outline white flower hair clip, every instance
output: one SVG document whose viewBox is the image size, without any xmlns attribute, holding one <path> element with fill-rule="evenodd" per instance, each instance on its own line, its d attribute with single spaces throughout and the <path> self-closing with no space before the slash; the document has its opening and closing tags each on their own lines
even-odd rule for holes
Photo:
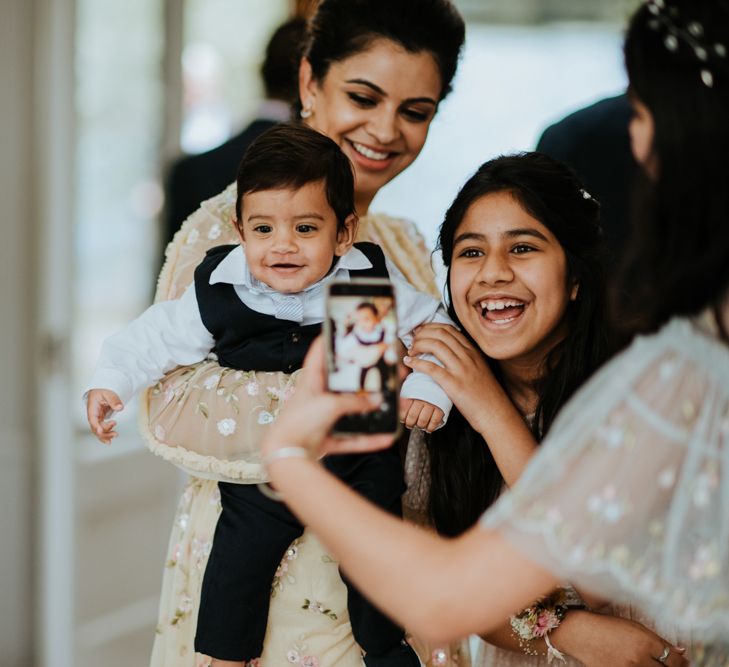
<svg viewBox="0 0 729 667">
<path fill-rule="evenodd" d="M 713 58 L 726 59 L 728 51 L 726 45 L 718 42 L 714 43 L 704 40 L 705 36 L 704 26 L 696 20 L 689 21 L 685 26 L 679 24 L 679 12 L 677 7 L 669 5 L 667 0 L 643 0 L 652 16 L 648 23 L 649 28 L 657 32 L 662 30 L 666 33 L 663 39 L 663 43 L 667 50 L 673 53 L 678 51 L 682 42 L 693 51 L 694 55 L 701 65 L 700 76 L 702 82 L 707 88 L 712 88 L 714 84 L 714 75 L 709 63 Z"/>
</svg>

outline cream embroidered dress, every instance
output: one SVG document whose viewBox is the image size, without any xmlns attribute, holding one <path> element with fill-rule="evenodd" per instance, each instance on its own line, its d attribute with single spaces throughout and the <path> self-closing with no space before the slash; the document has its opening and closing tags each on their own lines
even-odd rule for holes
<svg viewBox="0 0 729 667">
<path fill-rule="evenodd" d="M 518 549 L 560 577 L 610 600 L 631 604 L 649 617 L 660 634 L 687 647 L 693 665 L 729 665 L 729 346 L 720 341 L 712 315 L 691 319 L 674 319 L 655 335 L 638 338 L 627 350 L 595 375 L 565 408 L 517 484 L 482 519 L 483 525 L 502 534 Z"/>
<path fill-rule="evenodd" d="M 297 374 L 245 372 L 222 368 L 212 359 L 176 370 L 147 392 L 141 401 L 141 425 L 151 451 L 193 474 L 185 488 L 175 516 L 164 573 L 156 638 L 151 661 L 151 667 L 198 667 L 209 664 L 209 660 L 193 651 L 201 582 L 221 508 L 216 480 L 256 482 L 264 479 L 257 447 L 263 433 L 292 392 Z M 264 667 L 294 664 L 304 667 L 361 666 L 361 655 L 350 630 L 345 591 L 336 564 L 309 530 L 287 550 L 273 581 L 268 626 L 261 663 Z M 238 241 L 233 225 L 236 186 L 232 185 L 221 194 L 207 201 L 186 221 L 167 250 L 167 258 L 159 280 L 156 300 L 177 298 L 192 281 L 194 270 L 210 247 Z M 424 241 L 411 223 L 381 215 L 370 215 L 360 221 L 358 240 L 376 241 L 415 288 L 434 294 L 433 275 Z M 435 650 L 438 665 L 466 665 L 469 661 L 465 645 Z M 433 649 L 416 644 L 416 648 L 429 663 Z"/>
</svg>

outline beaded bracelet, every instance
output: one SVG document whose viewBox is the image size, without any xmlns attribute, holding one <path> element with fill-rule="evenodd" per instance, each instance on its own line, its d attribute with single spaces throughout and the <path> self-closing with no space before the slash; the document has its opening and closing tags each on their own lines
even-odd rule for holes
<svg viewBox="0 0 729 667">
<path fill-rule="evenodd" d="M 518 614 L 510 617 L 510 623 L 513 631 L 519 641 L 520 646 L 527 655 L 539 655 L 536 651 L 529 646 L 528 642 L 535 639 L 543 638 L 547 646 L 547 661 L 549 665 L 555 658 L 565 663 L 565 657 L 558 649 L 553 646 L 549 638 L 549 632 L 557 628 L 567 613 L 569 607 L 565 604 L 566 596 L 564 589 L 559 589 L 553 593 L 539 600 L 531 606 L 525 609 Z"/>
</svg>

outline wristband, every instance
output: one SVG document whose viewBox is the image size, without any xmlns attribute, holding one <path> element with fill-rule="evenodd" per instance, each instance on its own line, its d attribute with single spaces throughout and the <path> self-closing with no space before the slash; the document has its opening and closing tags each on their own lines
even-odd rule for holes
<svg viewBox="0 0 729 667">
<path fill-rule="evenodd" d="M 286 446 L 276 450 L 264 458 L 262 462 L 264 469 L 267 469 L 272 462 L 279 460 L 290 458 L 300 458 L 309 459 L 309 452 L 305 448 L 297 446 Z M 266 481 L 257 485 L 260 492 L 267 497 L 276 501 L 282 501 L 283 495 L 272 488 Z"/>
<path fill-rule="evenodd" d="M 277 460 L 291 458 L 310 458 L 309 451 L 303 447 L 295 446 L 286 446 L 275 450 L 263 458 L 263 467 L 267 469 L 270 464 Z"/>
</svg>

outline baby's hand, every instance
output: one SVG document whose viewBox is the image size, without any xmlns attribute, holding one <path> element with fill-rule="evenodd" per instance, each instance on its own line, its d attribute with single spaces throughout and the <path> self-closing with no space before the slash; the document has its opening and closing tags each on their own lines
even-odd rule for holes
<svg viewBox="0 0 729 667">
<path fill-rule="evenodd" d="M 89 390 L 87 397 L 87 418 L 92 433 L 104 444 L 108 444 L 119 434 L 113 429 L 116 425 L 116 421 L 105 421 L 108 416 L 113 412 L 117 412 L 123 409 L 123 404 L 117 394 L 110 390 L 100 388 Z"/>
<path fill-rule="evenodd" d="M 439 408 L 427 402 L 415 399 L 402 399 L 400 402 L 400 411 L 401 419 L 407 428 L 411 429 L 416 426 L 428 432 L 432 432 L 441 425 L 445 413 Z"/>
</svg>

